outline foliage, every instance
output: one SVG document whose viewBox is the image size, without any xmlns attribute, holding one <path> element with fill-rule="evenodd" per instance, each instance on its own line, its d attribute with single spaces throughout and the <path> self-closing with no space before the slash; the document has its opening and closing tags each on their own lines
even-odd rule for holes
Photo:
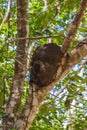
<svg viewBox="0 0 87 130">
<path fill-rule="evenodd" d="M 87 127 L 87 97 L 86 99 L 87 91 L 86 93 L 87 87 L 87 65 L 86 58 L 79 63 L 74 67 L 72 69 L 70 73 L 56 86 L 54 88 L 49 94 L 45 100 L 49 100 L 51 101 L 45 104 L 40 108 L 39 112 L 34 121 L 30 129 L 31 130 L 64 130 L 65 125 L 67 130 L 71 127 L 71 124 L 74 125 L 74 129 L 77 130 L 82 130 Z M 44 1 L 36 0 L 30 0 L 29 9 L 30 7 L 29 18 L 29 22 L 30 34 L 29 32 L 30 37 L 44 36 L 55 35 L 60 35 L 58 38 L 54 37 L 51 37 L 51 42 L 53 42 L 61 46 L 64 39 L 62 35 L 63 34 L 67 35 L 67 28 L 69 23 L 71 22 L 75 15 L 78 9 L 81 0 L 76 1 L 76 0 L 64 2 L 64 0 L 47 0 L 47 8 L 45 11 Z M 2 117 L 3 110 L 3 106 L 9 97 L 10 90 L 12 85 L 12 81 L 14 73 L 14 66 L 17 44 L 14 38 L 16 38 L 17 32 L 17 16 L 15 0 L 12 0 L 11 8 L 10 13 L 7 20 L 3 25 L 1 30 L 0 31 L 0 117 Z M 86 22 L 87 24 L 87 19 L 86 15 L 85 15 L 79 28 L 76 37 L 79 40 L 83 38 L 83 37 L 87 35 L 87 27 Z M 3 0 L 1 4 L 0 11 L 0 23 L 2 22 L 7 6 L 7 1 Z M 26 76 L 25 86 L 23 98 L 19 111 L 21 111 L 21 107 L 23 107 L 24 102 L 28 92 L 27 88 L 28 88 L 29 77 Z M 42 39 L 35 40 L 36 45 L 46 44 L 49 40 L 49 39 L 42 38 Z M 58 91 L 64 86 L 66 86 L 66 88 L 59 94 L 58 95 Z M 74 48 L 78 42 L 79 41 L 74 41 L 73 45 L 70 49 Z M 69 114 L 72 109 L 72 111 L 71 115 L 69 118 Z M 32 39 L 31 42 L 33 42 L 33 41 Z M 87 10 L 86 13 L 87 15 Z"/>
<path fill-rule="evenodd" d="M 63 130 L 65 126 L 67 130 L 70 128 L 73 128 L 70 126 L 74 125 L 74 129 L 77 130 L 79 129 L 82 130 L 87 127 L 87 100 L 86 96 L 87 84 L 87 79 L 86 77 L 87 73 L 85 70 L 87 67 L 87 65 L 82 74 L 86 73 L 85 74 L 83 77 L 80 75 L 81 71 L 79 67 L 81 67 L 81 62 L 79 66 L 78 64 L 78 68 L 76 68 L 74 67 L 70 73 L 61 81 L 59 85 L 54 87 L 54 88 L 50 93 L 46 100 L 48 100 L 48 103 L 44 104 L 41 108 L 39 112 L 39 113 L 34 121 L 30 130 L 33 130 L 33 128 L 39 130 L 46 130 L 44 129 L 51 130 Z M 59 88 L 60 90 L 62 86 L 63 86 L 66 85 L 66 88 L 59 94 L 58 95 Z M 71 114 L 69 118 L 69 113 Z M 50 103 L 49 101 L 50 99 Z"/>
</svg>

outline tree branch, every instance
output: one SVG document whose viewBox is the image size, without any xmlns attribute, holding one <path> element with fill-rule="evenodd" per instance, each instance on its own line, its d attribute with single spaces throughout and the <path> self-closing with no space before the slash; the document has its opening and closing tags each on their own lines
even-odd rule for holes
<svg viewBox="0 0 87 130">
<path fill-rule="evenodd" d="M 47 9 L 47 0 L 43 0 L 44 4 L 44 9 L 42 10 L 46 11 Z"/>
<path fill-rule="evenodd" d="M 68 49 L 71 45 L 71 43 L 72 43 L 76 33 L 81 20 L 82 20 L 83 16 L 87 6 L 87 0 L 82 0 L 80 7 L 74 19 L 69 26 L 69 30 L 66 38 L 64 41 L 63 45 L 62 46 L 62 52 L 65 53 L 66 53 Z"/>
<path fill-rule="evenodd" d="M 10 11 L 11 0 L 8 0 L 8 4 L 6 12 L 4 17 L 0 26 L 0 30 L 1 30 L 3 25 L 7 19 Z"/>
<path fill-rule="evenodd" d="M 65 38 L 65 35 L 62 33 L 55 35 L 43 36 L 30 37 L 20 37 L 7 40 L 9 41 L 4 44 L 7 44 L 12 43 L 17 41 L 26 40 L 36 40 L 50 38 L 63 37 Z"/>
<path fill-rule="evenodd" d="M 87 55 L 87 38 L 84 39 L 84 40 L 80 42 L 76 48 L 71 51 L 71 55 L 68 55 L 68 54 L 64 57 L 63 58 L 63 59 L 65 62 L 59 66 L 57 72 L 55 80 L 50 84 L 47 86 L 43 86 L 45 87 L 40 88 L 34 84 L 33 85 L 33 92 L 32 90 L 28 97 L 24 108 L 19 119 L 15 124 L 15 128 L 20 129 L 24 129 L 28 130 L 30 127 L 33 120 L 34 119 L 37 112 L 39 108 L 41 103 L 49 92 L 53 87 L 56 84 L 71 70 L 72 66 L 78 63 L 83 57 Z M 61 92 L 60 90 L 58 94 Z M 39 88 L 38 90 L 36 89 Z M 32 88 L 31 86 L 30 88 Z"/>
<path fill-rule="evenodd" d="M 79 62 L 81 59 L 87 55 L 87 37 L 80 42 L 77 46 L 75 46 L 77 47 L 72 50 L 70 55 L 71 55 L 68 60 L 69 61 L 67 61 L 69 66 L 72 66 Z"/>
</svg>

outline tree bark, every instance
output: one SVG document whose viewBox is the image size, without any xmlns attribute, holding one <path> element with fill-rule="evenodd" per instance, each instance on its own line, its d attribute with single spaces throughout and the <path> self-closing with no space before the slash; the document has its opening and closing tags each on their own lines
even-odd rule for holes
<svg viewBox="0 0 87 130">
<path fill-rule="evenodd" d="M 42 102 L 46 96 L 56 83 L 57 83 L 69 72 L 73 65 L 77 64 L 81 59 L 87 55 L 87 38 L 86 38 L 80 43 L 78 45 L 75 49 L 72 50 L 70 54 L 66 53 L 62 59 L 61 61 L 62 61 L 59 67 L 58 68 L 55 80 L 50 84 L 47 86 L 41 87 L 43 88 L 36 90 L 40 87 L 34 84 L 30 87 L 29 96 L 28 94 L 27 100 L 24 107 L 22 112 L 20 115 L 19 119 L 17 119 L 18 109 L 20 105 L 21 99 L 23 92 L 24 82 L 27 69 L 27 62 L 28 46 L 28 42 L 29 42 L 27 38 L 29 33 L 28 32 L 28 0 L 17 0 L 17 5 L 18 17 L 17 15 L 18 22 L 17 20 L 18 26 L 18 38 L 25 38 L 23 39 L 18 40 L 17 47 L 17 54 L 16 58 L 14 76 L 13 83 L 10 96 L 7 104 L 6 105 L 5 111 L 7 116 L 4 117 L 3 121 L 3 125 L 1 129 L 0 130 L 8 130 L 13 128 L 19 130 L 29 130 L 29 129 L 34 118 Z M 73 32 L 74 33 L 70 33 L 69 31 L 67 38 L 70 38 L 74 36 L 72 35 L 75 35 L 77 28 L 79 24 L 78 24 Z M 85 0 L 83 0 L 81 6 L 84 5 L 84 9 L 81 11 L 85 12 L 84 11 L 87 5 L 87 1 Z M 65 45 L 66 46 L 67 46 L 66 43 L 67 39 L 66 39 L 62 48 L 63 50 Z M 70 44 L 72 41 L 72 39 L 69 39 L 69 41 L 67 44 Z M 65 48 L 64 53 L 67 52 L 68 47 Z M 83 13 L 81 14 L 81 18 L 77 20 L 80 20 L 82 19 Z M 81 21 L 77 22 L 79 23 Z M 75 24 L 77 23 L 72 23 Z"/>
<path fill-rule="evenodd" d="M 72 66 L 73 66 L 78 63 L 81 59 L 87 55 L 87 38 L 84 39 L 84 40 L 80 42 L 76 48 L 71 51 L 71 54 L 64 57 L 61 64 L 58 68 L 58 69 L 55 80 L 50 84 L 47 86 L 45 86 L 41 88 L 38 90 L 35 89 L 40 87 L 39 86 L 33 85 L 33 88 L 32 87 L 31 85 L 31 89 L 32 88 L 26 102 L 26 103 L 22 112 L 20 116 L 20 117 L 15 124 L 15 128 L 19 130 L 29 130 L 30 127 L 32 122 L 33 122 L 33 120 L 35 117 L 36 113 L 37 113 L 41 103 L 49 92 L 53 87 L 53 86 L 61 80 L 62 80 L 63 77 L 71 70 Z M 32 90 L 33 89 L 33 92 Z"/>
<path fill-rule="evenodd" d="M 62 46 L 62 52 L 64 53 L 68 52 L 67 51 L 70 47 L 73 41 L 78 28 L 81 20 L 82 20 L 83 17 L 86 9 L 87 7 L 87 1 L 86 0 L 82 0 L 81 4 L 77 13 L 74 19 L 70 24 L 69 26 L 69 30 L 67 36 L 64 41 L 63 45 Z"/>
<path fill-rule="evenodd" d="M 18 110 L 20 103 L 23 92 L 24 83 L 27 67 L 27 58 L 28 42 L 29 42 L 27 38 L 29 34 L 28 31 L 29 33 L 28 29 L 29 31 L 28 22 L 28 0 L 17 0 L 17 22 L 18 36 L 16 37 L 20 38 L 24 38 L 26 39 L 22 39 L 18 40 L 17 47 L 17 54 L 15 62 L 15 66 L 14 75 L 13 84 L 11 90 L 11 94 L 9 98 L 8 103 L 6 105 L 5 111 L 7 116 L 3 119 L 3 130 L 13 129 L 12 128 L 14 127 L 14 123 L 16 120 L 18 112 L 17 110 Z"/>
</svg>

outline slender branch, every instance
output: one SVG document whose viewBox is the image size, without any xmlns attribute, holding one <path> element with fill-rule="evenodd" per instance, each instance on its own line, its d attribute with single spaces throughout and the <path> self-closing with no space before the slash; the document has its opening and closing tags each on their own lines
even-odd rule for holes
<svg viewBox="0 0 87 130">
<path fill-rule="evenodd" d="M 49 103 L 53 101 L 49 99 L 48 100 L 44 100 L 40 105 L 41 106 Z"/>
<path fill-rule="evenodd" d="M 47 0 L 43 0 L 44 2 L 44 11 L 48 10 L 47 9 Z"/>
<path fill-rule="evenodd" d="M 63 4 L 69 0 L 65 0 L 62 2 L 56 2 L 56 5 L 52 6 L 52 7 L 49 5 L 48 4 L 46 11 L 45 9 L 38 13 L 34 14 L 31 15 L 34 15 L 29 17 L 29 18 L 36 17 L 42 14 L 42 13 L 46 13 L 44 12 L 49 11 L 53 9 L 57 9 L 57 11 L 56 16 L 60 11 L 60 9 Z M 46 0 L 42 0 L 44 1 Z M 45 3 L 44 4 L 45 6 Z"/>
<path fill-rule="evenodd" d="M 0 30 L 1 30 L 3 25 L 6 21 L 8 17 L 10 10 L 11 0 L 8 0 L 8 4 L 6 12 L 4 17 L 0 26 Z"/>
<path fill-rule="evenodd" d="M 52 35 L 46 36 L 42 36 L 30 37 L 23 37 L 15 38 L 8 40 L 9 41 L 4 44 L 7 44 L 12 43 L 17 41 L 26 40 L 24 39 L 29 40 L 37 40 L 41 39 L 52 38 L 61 37 L 65 37 L 64 34 L 60 34 L 56 35 Z"/>
<path fill-rule="evenodd" d="M 66 53 L 68 49 L 71 45 L 71 43 L 72 43 L 74 38 L 77 31 L 78 25 L 79 27 L 80 22 L 82 19 L 85 11 L 87 7 L 87 0 L 82 0 L 80 7 L 74 19 L 69 26 L 69 30 L 66 38 L 64 41 L 62 48 L 62 52 L 65 53 Z"/>
</svg>

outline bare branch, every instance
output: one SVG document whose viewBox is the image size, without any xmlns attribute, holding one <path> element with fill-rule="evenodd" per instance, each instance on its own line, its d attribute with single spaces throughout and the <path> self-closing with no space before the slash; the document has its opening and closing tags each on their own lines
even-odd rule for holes
<svg viewBox="0 0 87 130">
<path fill-rule="evenodd" d="M 49 100 L 45 100 L 39 105 L 41 106 L 45 104 L 47 104 L 53 101 L 51 100 L 47 99 Z"/>
<path fill-rule="evenodd" d="M 8 0 L 8 4 L 6 12 L 4 17 L 0 26 L 0 30 L 1 30 L 3 25 L 6 21 L 8 17 L 10 10 L 11 0 Z"/>
<path fill-rule="evenodd" d="M 47 0 L 43 0 L 44 2 L 44 11 L 48 10 L 47 9 Z"/>
<path fill-rule="evenodd" d="M 78 25 L 79 27 L 80 22 L 82 19 L 87 6 L 87 0 L 82 0 L 80 7 L 74 19 L 69 26 L 69 30 L 66 38 L 64 41 L 62 48 L 62 52 L 65 53 L 66 53 L 68 49 L 71 45 L 71 43 L 72 43 L 74 38 L 77 31 Z"/>
<path fill-rule="evenodd" d="M 71 55 L 68 60 L 68 65 L 71 66 L 75 65 L 77 63 L 84 57 L 87 55 L 87 37 L 79 43 L 76 47 L 76 48 L 71 51 Z"/>
<path fill-rule="evenodd" d="M 55 35 L 51 35 L 47 36 L 42 36 L 30 37 L 23 37 L 15 38 L 8 40 L 9 41 L 4 44 L 7 44 L 12 43 L 17 41 L 26 40 L 37 40 L 41 39 L 52 38 L 61 37 L 65 37 L 64 34 L 59 34 Z"/>
</svg>

